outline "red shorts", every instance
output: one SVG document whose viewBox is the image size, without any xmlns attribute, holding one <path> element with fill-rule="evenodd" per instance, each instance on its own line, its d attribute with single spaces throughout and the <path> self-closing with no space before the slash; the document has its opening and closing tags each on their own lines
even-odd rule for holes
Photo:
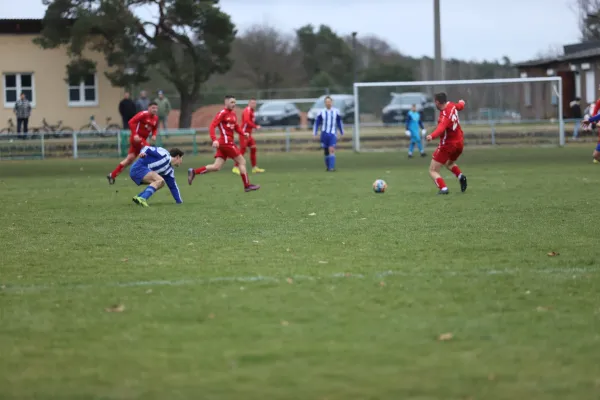
<svg viewBox="0 0 600 400">
<path fill-rule="evenodd" d="M 226 144 L 220 143 L 218 148 L 215 154 L 215 158 L 224 158 L 222 159 L 226 160 L 229 158 L 234 159 L 241 154 L 238 148 L 235 144 Z"/>
<path fill-rule="evenodd" d="M 245 137 L 244 135 L 240 135 L 239 140 L 241 149 L 242 148 L 243 149 L 247 147 L 254 147 L 257 145 L 256 144 L 255 140 L 251 134 L 249 137 Z"/>
<path fill-rule="evenodd" d="M 435 151 L 432 156 L 433 160 L 442 164 L 445 164 L 449 162 L 455 162 L 459 158 L 463 151 L 463 144 L 457 145 L 447 144 L 445 145 L 440 145 Z"/>
<path fill-rule="evenodd" d="M 134 154 L 137 156 L 139 155 L 143 147 L 148 146 L 148 142 L 144 139 L 143 138 L 140 142 L 136 142 L 132 140 L 130 140 L 130 146 L 128 152 L 128 154 Z"/>
</svg>

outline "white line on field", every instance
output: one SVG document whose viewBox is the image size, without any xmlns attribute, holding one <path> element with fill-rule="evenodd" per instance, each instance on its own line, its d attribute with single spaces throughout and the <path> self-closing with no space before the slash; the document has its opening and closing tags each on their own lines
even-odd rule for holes
<svg viewBox="0 0 600 400">
<path fill-rule="evenodd" d="M 314 276 L 302 275 L 280 276 L 265 276 L 261 275 L 251 276 L 212 277 L 193 279 L 157 280 L 122 282 L 110 282 L 98 284 L 72 284 L 66 283 L 34 285 L 24 285 L 0 284 L 0 293 L 12 293 L 35 292 L 62 289 L 70 290 L 104 288 L 119 288 L 153 286 L 175 286 L 202 285 L 214 283 L 233 282 L 249 283 L 262 282 L 268 282 L 277 283 L 291 281 L 322 281 L 334 279 L 381 279 L 387 277 L 399 276 L 416 277 L 421 276 L 425 277 L 456 276 L 480 276 L 515 275 L 520 273 L 542 275 L 572 275 L 576 278 L 578 274 L 600 272 L 600 268 L 568 268 L 526 269 L 478 269 L 463 271 L 444 270 L 440 271 L 407 271 L 389 270 L 366 275 L 355 273 L 335 273 L 330 275 Z"/>
</svg>

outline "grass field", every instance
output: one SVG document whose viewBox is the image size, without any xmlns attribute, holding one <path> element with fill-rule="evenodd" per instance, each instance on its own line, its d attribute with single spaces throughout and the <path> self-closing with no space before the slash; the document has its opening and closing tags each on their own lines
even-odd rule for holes
<svg viewBox="0 0 600 400">
<path fill-rule="evenodd" d="M 597 213 L 600 190 L 600 168 L 590 162 L 591 148 L 467 150 L 460 164 L 469 178 L 469 191 L 461 195 L 456 180 L 446 173 L 452 194 L 440 197 L 427 175 L 428 158 L 408 160 L 404 153 L 338 154 L 338 173 L 326 173 L 320 154 L 266 154 L 259 160 L 268 173 L 250 178 L 264 187 L 257 193 L 243 193 L 240 178 L 227 171 L 199 177 L 190 188 L 185 182 L 185 167 L 203 165 L 209 157 L 186 159 L 178 175 L 185 204 L 177 207 L 166 190 L 155 194 L 148 209 L 135 207 L 130 198 L 139 191 L 124 173 L 111 188 L 104 177 L 116 160 L 56 160 L 2 163 L 0 167 L 1 234 L 0 305 L 0 399 L 444 399 L 597 399 L 600 394 L 600 258 Z M 390 189 L 383 196 L 372 193 L 371 184 L 377 177 L 387 180 Z"/>
</svg>

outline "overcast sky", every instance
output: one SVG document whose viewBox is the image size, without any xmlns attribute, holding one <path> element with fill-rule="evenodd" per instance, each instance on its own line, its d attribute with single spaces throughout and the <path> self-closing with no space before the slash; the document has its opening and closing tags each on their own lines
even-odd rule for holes
<svg viewBox="0 0 600 400">
<path fill-rule="evenodd" d="M 536 54 L 549 48 L 578 41 L 577 18 L 570 5 L 574 0 L 441 0 L 443 57 L 469 60 L 498 59 L 507 54 L 514 62 L 534 58 Z M 327 24 L 340 34 L 348 34 L 355 30 L 360 35 L 373 34 L 385 39 L 402 52 L 412 56 L 433 55 L 433 0 L 221 0 L 222 9 L 231 15 L 240 32 L 255 24 L 268 24 L 290 33 L 295 29 L 308 23 L 315 25 Z M 40 0 L 0 1 L 0 15 L 4 18 L 42 18 L 45 9 Z"/>
</svg>

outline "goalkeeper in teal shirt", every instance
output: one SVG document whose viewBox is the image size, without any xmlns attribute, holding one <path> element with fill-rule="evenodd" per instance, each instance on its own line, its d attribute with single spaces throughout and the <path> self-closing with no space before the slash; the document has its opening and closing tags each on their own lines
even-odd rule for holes
<svg viewBox="0 0 600 400">
<path fill-rule="evenodd" d="M 415 143 L 419 150 L 422 157 L 426 157 L 426 153 L 424 151 L 421 136 L 426 133 L 423 123 L 421 119 L 421 114 L 417 110 L 416 105 L 413 104 L 412 109 L 407 113 L 405 122 L 406 124 L 406 135 L 410 137 L 410 143 L 408 153 L 408 157 L 412 159 Z"/>
</svg>

